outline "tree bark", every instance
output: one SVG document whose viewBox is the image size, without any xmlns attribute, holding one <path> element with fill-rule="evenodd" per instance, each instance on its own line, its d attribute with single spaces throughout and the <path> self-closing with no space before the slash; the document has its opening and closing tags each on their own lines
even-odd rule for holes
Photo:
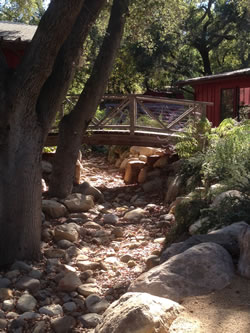
<svg viewBox="0 0 250 333">
<path fill-rule="evenodd" d="M 246 226 L 242 231 L 239 238 L 240 252 L 240 256 L 238 266 L 238 270 L 241 276 L 245 277 L 249 279 L 250 279 L 250 227 L 248 226 Z"/>
<path fill-rule="evenodd" d="M 0 167 L 0 266 L 11 264 L 15 259 L 38 260 L 40 256 L 41 212 L 41 175 L 40 162 L 44 139 L 46 135 L 49 121 L 45 121 L 44 117 L 40 117 L 36 107 L 38 98 L 41 90 L 50 76 L 59 51 L 65 41 L 69 35 L 85 0 L 53 0 L 41 21 L 35 35 L 23 58 L 21 63 L 16 70 L 8 69 L 2 54 L 0 58 Z"/>
<path fill-rule="evenodd" d="M 111 72 L 115 57 L 121 41 L 125 22 L 128 12 L 129 0 L 114 0 L 111 12 L 108 28 L 101 48 L 98 56 L 96 60 L 90 77 L 87 82 L 83 91 L 75 107 L 70 114 L 64 117 L 60 123 L 59 130 L 58 146 L 53 164 L 53 169 L 49 189 L 50 196 L 55 196 L 61 198 L 66 197 L 72 190 L 75 166 L 83 135 L 96 111 L 98 105 L 105 91 L 109 76 Z"/>
<path fill-rule="evenodd" d="M 202 58 L 204 71 L 204 75 L 212 75 L 211 62 L 210 64 L 209 51 L 205 48 L 203 49 L 199 48 L 198 50 Z"/>
</svg>

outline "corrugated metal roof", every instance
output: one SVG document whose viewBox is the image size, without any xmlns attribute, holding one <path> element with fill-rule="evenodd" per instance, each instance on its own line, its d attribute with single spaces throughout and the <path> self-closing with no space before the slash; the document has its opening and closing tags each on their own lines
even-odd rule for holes
<svg viewBox="0 0 250 333">
<path fill-rule="evenodd" d="M 190 85 L 195 84 L 202 81 L 207 81 L 219 79 L 224 79 L 233 77 L 238 76 L 246 75 L 250 75 L 250 68 L 246 68 L 244 69 L 237 70 L 235 71 L 227 72 L 219 74 L 206 76 L 202 77 L 193 78 L 185 80 L 179 81 L 177 83 L 178 86 Z"/>
<path fill-rule="evenodd" d="M 24 42 L 28 42 L 32 39 L 35 32 L 37 28 L 37 26 L 25 24 L 9 22 L 1 22 L 0 20 L 0 39 L 11 42 L 19 39 L 20 40 Z"/>
</svg>

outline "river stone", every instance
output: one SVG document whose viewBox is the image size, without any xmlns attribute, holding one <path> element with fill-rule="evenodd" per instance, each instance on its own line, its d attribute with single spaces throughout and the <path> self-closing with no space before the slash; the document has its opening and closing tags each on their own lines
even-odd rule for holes
<svg viewBox="0 0 250 333">
<path fill-rule="evenodd" d="M 8 324 L 7 320 L 3 319 L 0 318 L 0 330 L 5 330 L 7 328 L 7 324 Z"/>
<path fill-rule="evenodd" d="M 74 318 L 70 316 L 66 316 L 57 318 L 51 320 L 51 325 L 53 329 L 56 333 L 67 333 L 71 332 L 73 327 L 76 325 L 76 322 Z"/>
<path fill-rule="evenodd" d="M 248 224 L 244 222 L 238 222 L 223 228 L 219 229 L 208 234 L 195 235 L 189 238 L 185 242 L 174 243 L 169 247 L 162 252 L 161 257 L 161 263 L 166 261 L 172 257 L 178 254 L 183 252 L 192 247 L 201 243 L 205 243 L 210 242 L 218 244 L 225 248 L 231 255 L 237 261 L 240 254 L 240 251 L 238 241 L 239 236 L 242 231 Z"/>
<path fill-rule="evenodd" d="M 63 310 L 67 312 L 73 312 L 77 310 L 77 304 L 76 306 L 75 302 L 67 302 L 63 304 Z"/>
<path fill-rule="evenodd" d="M 47 215 L 52 218 L 59 218 L 64 216 L 67 214 L 67 210 L 65 206 L 62 204 L 54 200 L 42 200 L 42 211 Z"/>
<path fill-rule="evenodd" d="M 66 240 L 71 241 L 69 242 L 74 242 L 78 240 L 79 235 L 76 229 L 72 226 L 65 224 L 64 225 L 60 225 L 56 227 L 54 233 L 54 237 L 55 241 Z"/>
<path fill-rule="evenodd" d="M 18 311 L 23 313 L 24 312 L 30 312 L 34 310 L 37 304 L 37 302 L 35 298 L 32 295 L 28 294 L 23 294 L 19 299 L 16 306 Z"/>
<path fill-rule="evenodd" d="M 34 293 L 40 288 L 40 281 L 29 276 L 24 276 L 18 280 L 16 284 L 16 288 L 20 290 L 27 290 Z"/>
<path fill-rule="evenodd" d="M 58 288 L 60 291 L 71 292 L 76 290 L 82 283 L 80 279 L 77 275 L 76 273 L 72 272 L 67 272 L 64 277 L 60 280 L 58 284 Z"/>
<path fill-rule="evenodd" d="M 78 293 L 86 297 L 92 294 L 100 294 L 100 290 L 98 286 L 94 283 L 88 283 L 80 285 L 77 289 Z"/>
<path fill-rule="evenodd" d="M 74 187 L 73 192 L 78 193 L 80 193 L 84 195 L 89 195 L 93 196 L 96 201 L 102 203 L 104 202 L 104 197 L 101 191 L 96 188 L 92 186 L 87 182 L 83 182 L 83 183 Z"/>
<path fill-rule="evenodd" d="M 12 311 L 14 308 L 15 307 L 14 300 L 4 300 L 2 304 L 2 309 L 7 312 Z"/>
<path fill-rule="evenodd" d="M 214 208 L 218 208 L 223 202 L 226 199 L 235 198 L 239 198 L 239 199 L 243 197 L 243 195 L 240 191 L 236 190 L 231 190 L 221 193 L 217 196 L 215 198 L 212 203 L 210 207 Z"/>
<path fill-rule="evenodd" d="M 56 304 L 52 304 L 50 305 L 41 307 L 39 310 L 39 313 L 47 315 L 53 317 L 51 316 L 61 315 L 63 314 L 63 310 L 61 306 L 62 305 Z"/>
<path fill-rule="evenodd" d="M 63 201 L 64 204 L 68 209 L 71 213 L 84 212 L 85 212 L 89 210 L 94 207 L 94 204 L 93 197 L 89 195 L 84 195 L 80 193 L 75 193 L 71 194 L 64 200 Z"/>
<path fill-rule="evenodd" d="M 11 281 L 7 278 L 0 278 L 0 288 L 7 288 L 11 283 Z"/>
<path fill-rule="evenodd" d="M 144 217 L 147 213 L 144 209 L 140 208 L 137 208 L 128 212 L 124 215 L 124 218 L 129 221 L 134 220 L 139 220 Z"/>
<path fill-rule="evenodd" d="M 201 243 L 203 244 L 196 245 L 180 254 L 174 256 L 162 264 L 153 268 L 149 271 L 143 274 L 131 284 L 128 291 L 139 292 L 144 292 L 178 301 L 187 296 L 195 296 L 207 294 L 216 290 L 222 289 L 230 283 L 234 275 L 234 267 L 231 256 L 229 254 L 222 246 L 214 243 Z"/>
<path fill-rule="evenodd" d="M 95 328 L 102 320 L 102 316 L 95 313 L 90 313 L 83 315 L 78 318 L 84 328 Z"/>
<path fill-rule="evenodd" d="M 117 223 L 119 219 L 117 215 L 113 214 L 104 214 L 103 217 L 103 223 L 106 224 L 115 224 Z"/>
<path fill-rule="evenodd" d="M 0 288 L 0 301 L 6 300 L 9 299 L 13 297 L 12 290 L 11 290 L 7 288 Z"/>
<path fill-rule="evenodd" d="M 158 332 L 167 332 L 172 323 L 183 309 L 179 304 L 170 300 L 144 293 L 125 293 L 119 300 L 115 302 L 107 309 L 103 315 L 103 318 L 101 322 L 96 328 L 95 333 L 132 333 L 140 333 L 145 332 L 149 333 Z"/>
<path fill-rule="evenodd" d="M 98 314 L 103 312 L 108 308 L 110 304 L 109 303 L 106 299 L 102 299 L 100 296 L 93 294 L 87 297 L 85 301 L 86 305 L 87 308 L 89 312 L 94 313 L 98 313 Z"/>
</svg>

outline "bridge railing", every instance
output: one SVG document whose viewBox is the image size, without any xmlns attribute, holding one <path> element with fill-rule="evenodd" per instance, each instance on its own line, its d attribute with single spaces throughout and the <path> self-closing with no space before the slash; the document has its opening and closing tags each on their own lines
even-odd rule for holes
<svg viewBox="0 0 250 333">
<path fill-rule="evenodd" d="M 206 102 L 201 102 L 182 99 L 174 99 L 143 95 L 105 95 L 102 100 L 99 107 L 99 111 L 93 119 L 88 128 L 90 132 L 94 130 L 123 131 L 127 131 L 132 135 L 136 133 L 136 132 L 171 133 L 185 130 L 185 126 L 189 120 L 198 121 L 202 115 L 206 115 L 206 109 L 208 105 L 212 105 L 212 103 Z M 67 107 L 74 105 L 79 96 L 71 95 L 66 98 Z"/>
</svg>

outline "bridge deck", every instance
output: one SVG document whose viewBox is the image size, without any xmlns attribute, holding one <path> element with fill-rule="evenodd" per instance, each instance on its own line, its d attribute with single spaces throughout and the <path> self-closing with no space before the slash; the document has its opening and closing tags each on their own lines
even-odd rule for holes
<svg viewBox="0 0 250 333">
<path fill-rule="evenodd" d="M 86 135 L 83 135 L 82 143 L 93 145 L 125 145 L 130 146 L 134 145 L 139 146 L 163 147 L 167 147 L 171 143 L 175 141 L 181 135 L 177 132 L 169 133 L 164 133 L 141 131 L 137 131 L 133 134 L 130 133 L 129 130 L 91 130 L 91 133 L 87 133 Z M 50 133 L 48 137 L 45 146 L 57 146 L 58 138 L 58 133 Z"/>
</svg>

